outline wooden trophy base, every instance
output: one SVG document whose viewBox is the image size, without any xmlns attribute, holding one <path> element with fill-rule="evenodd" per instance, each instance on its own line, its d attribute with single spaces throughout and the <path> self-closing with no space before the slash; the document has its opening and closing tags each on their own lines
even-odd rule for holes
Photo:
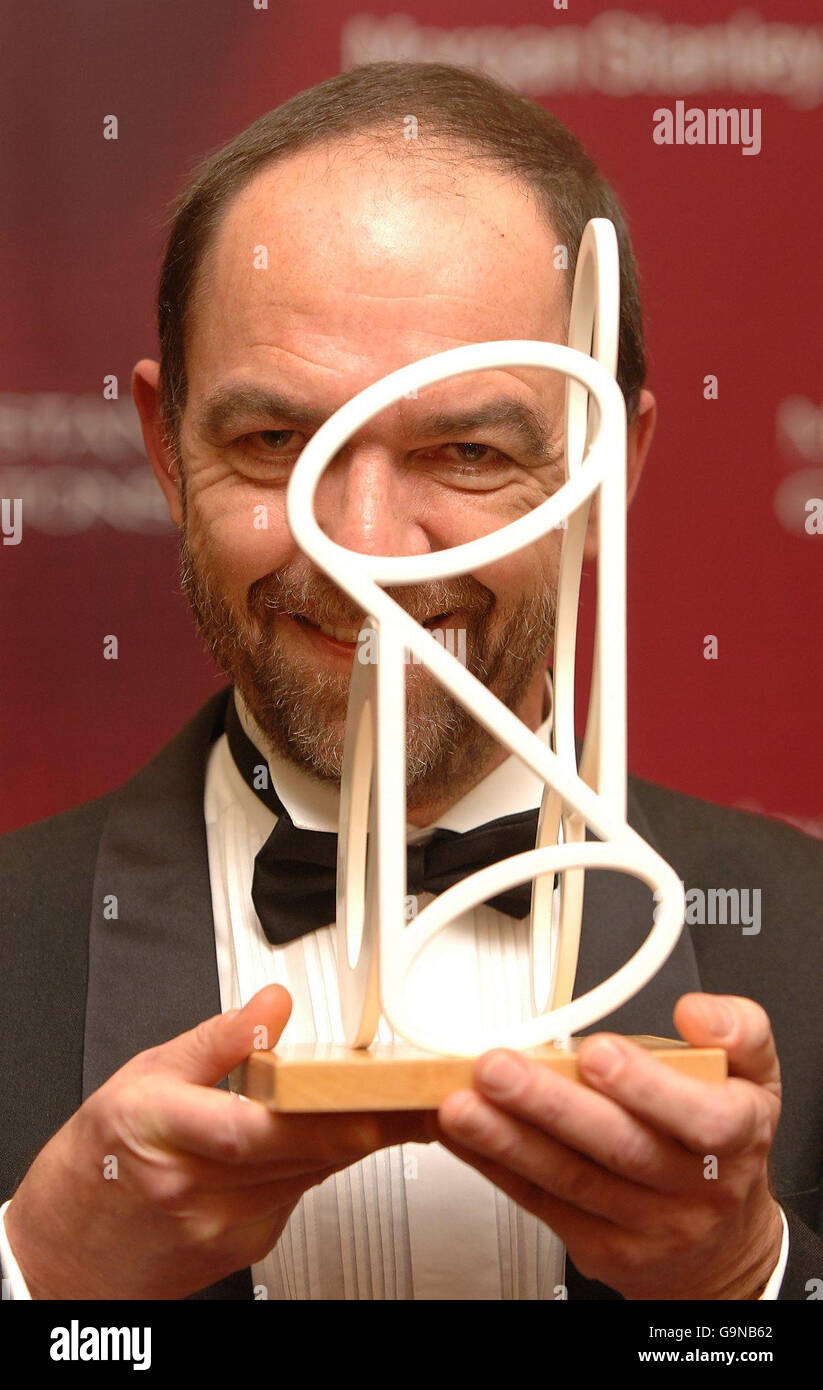
<svg viewBox="0 0 823 1390">
<path fill-rule="evenodd" d="M 310 1113 L 436 1109 L 454 1090 L 471 1088 L 475 1059 L 429 1053 L 401 1043 L 375 1043 L 367 1049 L 354 1049 L 335 1044 L 298 1044 L 252 1053 L 240 1067 L 240 1093 L 282 1113 Z M 692 1048 L 683 1041 L 636 1035 L 630 1040 L 654 1052 L 660 1060 L 694 1079 L 722 1083 L 727 1077 L 727 1057 L 723 1048 Z M 576 1050 L 582 1039 L 572 1039 L 568 1050 L 549 1045 L 525 1050 L 524 1055 L 574 1080 L 583 1081 L 577 1066 Z"/>
</svg>

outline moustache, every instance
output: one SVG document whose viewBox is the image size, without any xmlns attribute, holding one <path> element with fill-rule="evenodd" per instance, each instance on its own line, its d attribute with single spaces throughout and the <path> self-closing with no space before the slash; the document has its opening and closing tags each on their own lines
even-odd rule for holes
<svg viewBox="0 0 823 1390">
<path fill-rule="evenodd" d="M 248 590 L 248 610 L 259 619 L 277 612 L 304 619 L 313 624 L 346 627 L 358 627 L 366 617 L 362 610 L 351 604 L 346 595 L 325 577 L 301 580 L 274 573 L 254 582 Z M 480 619 L 492 610 L 495 600 L 492 591 L 471 576 L 461 576 L 449 581 L 433 581 L 427 584 L 386 587 L 383 592 L 394 601 L 415 621 L 421 624 L 456 610 Z"/>
</svg>

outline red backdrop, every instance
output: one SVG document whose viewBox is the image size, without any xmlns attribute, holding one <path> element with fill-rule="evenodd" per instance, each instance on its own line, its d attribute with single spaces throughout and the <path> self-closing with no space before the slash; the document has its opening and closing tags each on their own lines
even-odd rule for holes
<svg viewBox="0 0 823 1390">
<path fill-rule="evenodd" d="M 660 400 L 660 425 L 629 526 L 629 755 L 632 772 L 709 799 L 762 809 L 823 834 L 819 747 L 823 537 L 804 530 L 806 499 L 823 496 L 823 414 L 820 365 L 820 155 L 823 131 L 823 10 L 808 0 L 763 0 L 744 14 L 724 0 L 667 0 L 616 7 L 575 0 L 565 12 L 546 0 L 402 2 L 400 18 L 392 5 L 238 0 L 75 0 L 7 8 L 2 19 L 7 72 L 0 99 L 5 144 L 3 186 L 10 228 L 3 254 L 6 283 L 0 392 L 0 497 L 23 500 L 22 542 L 0 545 L 2 829 L 47 815 L 119 784 L 171 735 L 220 680 L 201 649 L 176 583 L 176 544 L 143 455 L 128 386 L 132 363 L 155 352 L 153 297 L 166 206 L 194 160 L 292 93 L 358 61 L 395 55 L 483 62 L 554 110 L 583 140 L 625 201 L 641 270 L 650 363 L 648 384 Z M 682 98 L 690 105 L 759 108 L 763 148 L 754 157 L 733 146 L 660 146 L 652 141 L 653 112 Z M 104 637 L 118 636 L 119 660 L 103 660 Z M 103 400 L 103 378 L 117 376 L 119 400 Z M 119 139 L 103 140 L 103 120 L 118 115 Z M 704 660 L 705 635 L 718 636 L 718 660 Z M 704 400 L 703 380 L 717 375 L 718 399 Z"/>
</svg>

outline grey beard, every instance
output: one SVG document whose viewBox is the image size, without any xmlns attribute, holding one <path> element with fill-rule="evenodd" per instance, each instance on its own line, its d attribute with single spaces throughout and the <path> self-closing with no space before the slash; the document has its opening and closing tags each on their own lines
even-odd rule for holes
<svg viewBox="0 0 823 1390">
<path fill-rule="evenodd" d="M 275 751 L 324 783 L 339 784 L 342 771 L 349 674 L 309 667 L 292 661 L 267 619 L 276 611 L 311 615 L 313 621 L 358 625 L 362 616 L 350 613 L 351 603 L 324 575 L 298 582 L 275 573 L 251 585 L 244 612 L 238 613 L 225 599 L 190 549 L 185 522 L 181 529 L 180 578 L 200 632 L 215 661 L 238 688 L 266 740 Z M 542 662 L 554 635 L 556 608 L 554 592 L 547 586 L 523 605 L 511 608 L 503 620 L 491 592 L 468 575 L 454 580 L 399 588 L 405 599 L 401 606 L 412 615 L 461 609 L 468 614 L 467 668 L 509 708 L 516 708 Z M 406 671 L 406 783 L 409 809 L 476 781 L 498 744 L 421 665 L 407 664 Z"/>
</svg>

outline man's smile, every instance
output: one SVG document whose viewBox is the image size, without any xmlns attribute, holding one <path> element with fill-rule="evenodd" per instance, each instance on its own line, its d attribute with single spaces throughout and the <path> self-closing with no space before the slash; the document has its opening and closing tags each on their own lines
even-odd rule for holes
<svg viewBox="0 0 823 1390">
<path fill-rule="evenodd" d="M 358 636 L 361 629 L 357 627 L 313 622 L 302 615 L 292 614 L 283 614 L 313 645 L 315 650 L 346 657 L 347 661 L 352 659 L 356 648 Z M 437 613 L 420 624 L 430 631 L 442 628 L 448 620 L 454 616 L 453 612 Z"/>
</svg>

